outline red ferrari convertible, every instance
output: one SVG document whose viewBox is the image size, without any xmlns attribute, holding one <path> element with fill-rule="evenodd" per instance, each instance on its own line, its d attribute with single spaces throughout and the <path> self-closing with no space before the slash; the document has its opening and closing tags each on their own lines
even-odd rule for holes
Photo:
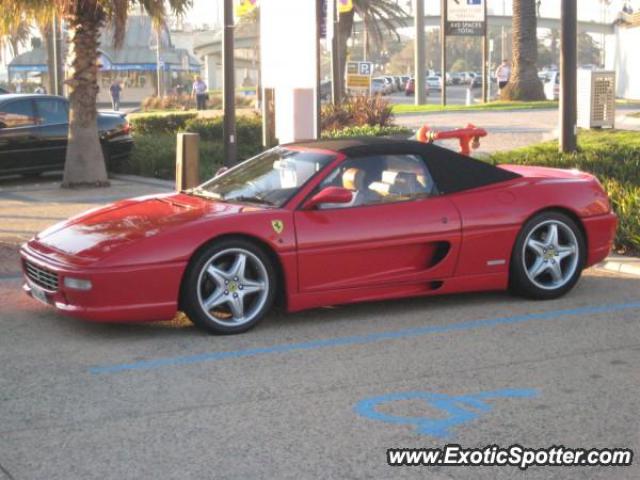
<svg viewBox="0 0 640 480">
<path fill-rule="evenodd" d="M 493 166 L 433 145 L 403 140 L 363 139 L 301 143 L 277 147 L 248 160 L 192 190 L 125 200 L 78 216 L 47 229 L 28 242 L 21 251 L 26 293 L 64 313 L 94 321 L 117 322 L 166 320 L 182 309 L 196 325 L 217 333 L 236 333 L 250 329 L 278 302 L 290 312 L 326 305 L 445 293 L 509 289 L 518 294 L 537 299 L 555 298 L 573 289 L 583 269 L 604 259 L 612 247 L 617 221 L 604 190 L 593 176 L 577 171 L 518 166 Z"/>
</svg>

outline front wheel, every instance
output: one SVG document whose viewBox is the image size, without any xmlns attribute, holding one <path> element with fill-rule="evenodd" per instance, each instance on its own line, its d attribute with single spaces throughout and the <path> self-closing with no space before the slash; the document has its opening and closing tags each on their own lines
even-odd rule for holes
<svg viewBox="0 0 640 480">
<path fill-rule="evenodd" d="M 511 260 L 510 283 L 512 291 L 523 296 L 536 299 L 553 299 L 563 295 L 573 288 L 579 279 L 585 262 L 585 241 L 581 230 L 571 218 L 559 212 L 544 212 L 534 217 L 526 223 L 518 236 Z"/>
<path fill-rule="evenodd" d="M 198 254 L 192 261 L 185 274 L 182 286 L 182 308 L 195 325 L 216 334 L 231 334 L 244 332 L 257 324 L 271 308 L 275 297 L 276 285 L 276 274 L 272 262 L 262 249 L 247 240 L 225 240 L 211 245 Z"/>
</svg>

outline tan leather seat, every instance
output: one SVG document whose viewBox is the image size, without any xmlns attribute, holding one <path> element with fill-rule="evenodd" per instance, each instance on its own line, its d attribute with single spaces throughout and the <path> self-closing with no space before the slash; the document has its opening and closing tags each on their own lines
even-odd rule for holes
<svg viewBox="0 0 640 480">
<path fill-rule="evenodd" d="M 352 191 L 363 191 L 365 187 L 364 182 L 365 177 L 365 173 L 362 169 L 354 168 L 349 168 L 343 172 L 342 179 L 342 183 L 344 188 Z"/>
</svg>

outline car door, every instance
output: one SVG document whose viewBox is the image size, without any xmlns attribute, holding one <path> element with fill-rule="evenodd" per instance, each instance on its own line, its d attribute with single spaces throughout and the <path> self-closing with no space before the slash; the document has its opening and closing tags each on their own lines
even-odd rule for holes
<svg viewBox="0 0 640 480">
<path fill-rule="evenodd" d="M 54 169 L 63 168 L 65 161 L 68 137 L 68 104 L 65 99 L 56 97 L 41 97 L 35 99 L 35 106 L 38 123 L 36 130 L 36 134 L 38 138 L 39 149 L 38 160 L 41 165 L 49 169 Z"/>
<path fill-rule="evenodd" d="M 324 179 L 316 191 L 329 186 L 339 186 L 352 190 L 352 203 L 344 205 L 331 205 L 309 210 L 300 209 L 294 212 L 298 251 L 298 274 L 299 292 L 304 293 L 350 288 L 428 283 L 449 277 L 453 274 L 461 239 L 461 225 L 457 209 L 447 198 L 438 195 L 423 158 L 415 155 L 384 155 L 372 157 L 348 158 Z"/>
<path fill-rule="evenodd" d="M 36 122 L 34 107 L 32 99 L 28 98 L 13 99 L 0 103 L 0 173 L 7 174 L 22 172 L 32 170 L 37 170 L 38 166 L 33 156 L 37 149 Z"/>
</svg>

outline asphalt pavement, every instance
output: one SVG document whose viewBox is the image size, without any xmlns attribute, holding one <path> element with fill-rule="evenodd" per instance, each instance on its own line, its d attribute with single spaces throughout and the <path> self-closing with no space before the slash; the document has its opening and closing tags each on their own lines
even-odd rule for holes
<svg viewBox="0 0 640 480">
<path fill-rule="evenodd" d="M 185 318 L 159 324 L 101 325 L 67 319 L 21 294 L 19 280 L 0 280 L 0 366 L 0 473 L 10 479 L 347 479 L 382 478 L 479 479 L 639 479 L 640 467 L 533 467 L 523 473 L 514 467 L 388 467 L 385 450 L 394 447 L 438 447 L 455 442 L 466 447 L 519 444 L 529 447 L 624 447 L 639 450 L 640 278 L 591 270 L 567 298 L 546 302 L 525 301 L 502 293 L 492 293 L 426 298 L 319 309 L 292 315 L 274 313 L 255 329 L 241 336 L 213 337 L 196 330 Z M 452 414 L 422 400 L 437 393 L 453 404 L 462 396 L 490 396 L 483 405 L 457 404 L 470 415 Z"/>
</svg>

